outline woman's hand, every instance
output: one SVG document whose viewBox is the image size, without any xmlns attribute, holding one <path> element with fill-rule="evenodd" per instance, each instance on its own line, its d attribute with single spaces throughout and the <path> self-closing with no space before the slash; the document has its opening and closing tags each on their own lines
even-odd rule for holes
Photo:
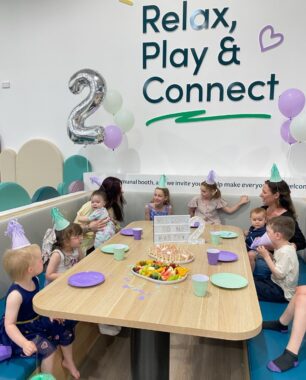
<svg viewBox="0 0 306 380">
<path fill-rule="evenodd" d="M 24 344 L 22 345 L 22 349 L 24 353 L 26 356 L 30 356 L 37 351 L 36 345 L 32 341 L 26 340 Z"/>
<path fill-rule="evenodd" d="M 249 200 L 248 196 L 244 195 L 240 197 L 240 202 L 239 200 L 240 205 L 246 204 L 250 201 Z"/>
<path fill-rule="evenodd" d="M 106 225 L 109 222 L 110 218 L 109 217 L 99 220 L 91 221 L 89 224 L 89 229 L 94 232 L 97 232 L 98 230 L 102 230 Z"/>
</svg>

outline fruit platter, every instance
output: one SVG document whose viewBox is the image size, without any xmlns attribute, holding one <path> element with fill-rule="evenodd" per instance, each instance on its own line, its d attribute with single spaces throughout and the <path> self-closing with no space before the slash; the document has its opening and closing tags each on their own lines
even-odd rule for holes
<svg viewBox="0 0 306 380">
<path fill-rule="evenodd" d="M 181 246 L 179 247 L 174 244 L 157 244 L 150 248 L 149 252 L 149 256 L 153 258 L 154 260 L 159 261 L 165 263 L 185 264 L 194 261 L 194 255 L 187 249 Z"/>
<path fill-rule="evenodd" d="M 166 264 L 159 261 L 153 260 L 143 260 L 138 262 L 133 266 L 132 271 L 134 275 L 156 283 L 163 284 L 173 284 L 178 283 L 184 281 L 187 277 L 189 269 L 178 265 L 174 263 L 170 264 Z"/>
</svg>

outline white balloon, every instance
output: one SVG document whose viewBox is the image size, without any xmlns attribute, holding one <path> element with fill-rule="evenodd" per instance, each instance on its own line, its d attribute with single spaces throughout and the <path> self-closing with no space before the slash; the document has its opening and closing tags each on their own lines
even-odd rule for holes
<svg viewBox="0 0 306 380">
<path fill-rule="evenodd" d="M 296 140 L 300 142 L 306 142 L 306 113 L 303 113 L 292 119 L 290 130 L 291 134 L 295 139 Z"/>
<path fill-rule="evenodd" d="M 129 111 L 123 108 L 122 108 L 115 114 L 114 119 L 115 123 L 122 129 L 122 131 L 126 133 L 127 132 L 133 127 L 135 119 L 134 120 L 134 115 Z"/>
<path fill-rule="evenodd" d="M 103 104 L 104 109 L 114 115 L 115 114 L 118 112 L 121 107 L 123 102 L 121 94 L 118 91 L 110 89 L 111 90 L 108 90 L 102 104 Z"/>
</svg>

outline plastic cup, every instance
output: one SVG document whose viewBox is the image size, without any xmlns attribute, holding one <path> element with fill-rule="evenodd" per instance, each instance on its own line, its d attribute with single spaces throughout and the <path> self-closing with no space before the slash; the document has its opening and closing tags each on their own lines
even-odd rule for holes
<svg viewBox="0 0 306 380">
<path fill-rule="evenodd" d="M 208 250 L 207 248 L 207 253 L 208 261 L 209 265 L 217 265 L 220 251 L 218 249 L 210 248 Z"/>
<path fill-rule="evenodd" d="M 211 238 L 211 243 L 215 245 L 219 245 L 221 243 L 221 239 L 218 232 L 214 231 L 213 230 L 210 234 Z"/>
<path fill-rule="evenodd" d="M 141 240 L 142 236 L 142 230 L 143 232 L 142 228 L 133 228 L 133 232 L 134 240 Z"/>
<path fill-rule="evenodd" d="M 193 292 L 195 296 L 201 297 L 205 296 L 207 290 L 209 278 L 207 275 L 201 274 L 195 274 L 193 275 L 192 276 L 192 282 Z"/>
<path fill-rule="evenodd" d="M 46 373 L 41 373 L 37 374 L 31 377 L 30 380 L 56 380 L 56 379 L 52 374 Z"/>
<path fill-rule="evenodd" d="M 118 248 L 114 248 L 113 250 L 114 254 L 114 259 L 118 261 L 120 261 L 124 259 L 125 255 L 125 251 L 124 247 L 120 248 L 119 246 Z"/>
</svg>

